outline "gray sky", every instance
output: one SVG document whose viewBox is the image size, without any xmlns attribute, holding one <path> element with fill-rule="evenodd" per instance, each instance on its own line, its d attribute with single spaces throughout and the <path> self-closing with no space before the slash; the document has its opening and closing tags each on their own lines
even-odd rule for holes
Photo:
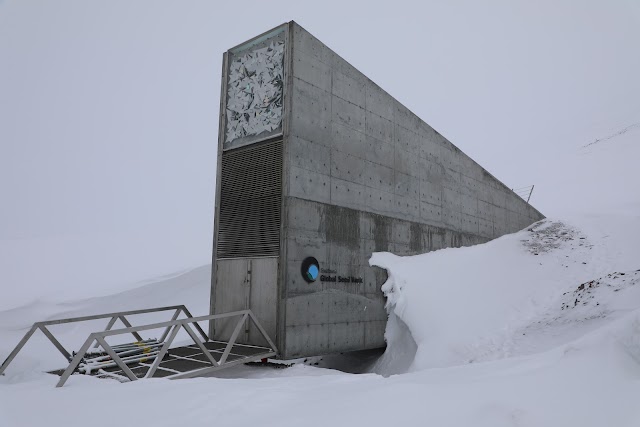
<svg viewBox="0 0 640 427">
<path fill-rule="evenodd" d="M 86 286 L 116 289 L 117 285 L 210 262 L 221 59 L 224 50 L 276 25 L 294 19 L 512 188 L 537 184 L 532 202 L 547 215 L 561 214 L 563 206 L 554 182 L 562 175 L 562 160 L 589 142 L 640 120 L 640 2 L 634 0 L 604 1 L 368 1 L 270 2 L 158 1 L 54 1 L 0 0 L 0 268 L 4 286 L 15 286 L 15 303 L 26 302 L 36 296 L 91 295 L 81 289 Z"/>
</svg>

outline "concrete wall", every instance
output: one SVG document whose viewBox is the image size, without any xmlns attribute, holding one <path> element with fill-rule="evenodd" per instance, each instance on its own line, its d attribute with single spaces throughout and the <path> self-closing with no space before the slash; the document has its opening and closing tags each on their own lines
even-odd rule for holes
<svg viewBox="0 0 640 427">
<path fill-rule="evenodd" d="M 288 82 L 289 111 L 286 116 L 284 153 L 285 195 L 283 264 L 278 342 L 284 358 L 382 346 L 386 319 L 380 287 L 384 280 L 384 272 L 367 266 L 372 251 L 389 251 L 401 255 L 421 253 L 445 247 L 473 245 L 521 229 L 542 218 L 541 214 L 365 76 L 296 24 L 292 22 L 289 33 L 291 72 Z M 364 279 L 363 283 L 306 283 L 301 278 L 300 263 L 307 255 L 317 258 L 321 267 Z"/>
</svg>

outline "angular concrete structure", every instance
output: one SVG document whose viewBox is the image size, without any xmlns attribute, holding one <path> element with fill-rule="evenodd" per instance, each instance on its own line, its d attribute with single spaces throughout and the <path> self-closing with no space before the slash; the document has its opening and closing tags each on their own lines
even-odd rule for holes
<svg viewBox="0 0 640 427">
<path fill-rule="evenodd" d="M 387 319 L 381 287 L 386 273 L 367 264 L 372 251 L 389 251 L 402 256 L 445 248 L 477 244 L 519 230 L 543 218 L 541 214 L 408 109 L 297 24 L 291 21 L 226 52 L 224 56 L 222 85 L 213 262 L 211 312 L 218 313 L 251 308 L 274 339 L 283 359 L 385 346 L 383 334 Z M 229 325 L 220 322 L 209 325 L 212 336 L 225 339 L 233 333 Z M 240 332 L 241 341 L 263 345 L 256 332 L 249 327 Z"/>
</svg>

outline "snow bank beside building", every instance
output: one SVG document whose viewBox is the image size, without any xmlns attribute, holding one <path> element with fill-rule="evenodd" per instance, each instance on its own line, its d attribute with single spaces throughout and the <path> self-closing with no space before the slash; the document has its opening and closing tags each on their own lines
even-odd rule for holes
<svg viewBox="0 0 640 427">
<path fill-rule="evenodd" d="M 370 263 L 387 269 L 389 277 L 383 288 L 388 300 L 388 310 L 392 313 L 387 330 L 388 350 L 378 369 L 384 373 L 394 373 L 401 369 L 393 360 L 406 359 L 412 348 L 418 348 L 410 370 L 449 366 L 541 352 L 570 341 L 632 310 L 640 308 L 640 280 L 640 262 L 628 256 L 617 256 L 640 239 L 640 223 L 631 219 L 611 218 L 612 227 L 603 231 L 602 218 L 583 222 L 583 227 L 592 229 L 591 235 L 561 221 L 544 220 L 518 233 L 506 236 L 485 244 L 467 248 L 451 248 L 412 257 L 400 257 L 387 253 L 373 254 Z M 402 325 L 407 327 L 415 343 L 414 347 Z"/>
<path fill-rule="evenodd" d="M 386 333 L 388 348 L 376 370 L 387 374 L 433 367 L 443 367 L 536 353 L 566 344 L 640 307 L 640 286 L 636 286 L 640 263 L 640 193 L 635 187 L 640 181 L 640 173 L 636 164 L 640 154 L 639 129 L 584 146 L 572 159 L 549 159 L 558 163 L 556 173 L 547 177 L 541 188 L 554 191 L 556 211 L 566 213 L 562 220 L 546 219 L 521 231 L 484 244 L 466 248 L 451 248 L 411 257 L 399 257 L 389 253 L 375 253 L 370 260 L 371 264 L 387 269 L 389 277 L 383 288 L 388 300 L 389 322 Z"/>
</svg>

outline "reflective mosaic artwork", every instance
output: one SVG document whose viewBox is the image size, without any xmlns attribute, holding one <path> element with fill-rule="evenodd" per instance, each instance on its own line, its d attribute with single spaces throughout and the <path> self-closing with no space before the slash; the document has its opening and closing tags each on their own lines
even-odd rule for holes
<svg viewBox="0 0 640 427">
<path fill-rule="evenodd" d="M 239 138 L 256 135 L 276 130 L 281 126 L 282 120 L 283 68 L 284 45 L 283 41 L 274 41 L 267 46 L 260 48 L 233 59 L 230 64 L 228 85 L 227 118 L 225 145 Z"/>
</svg>

